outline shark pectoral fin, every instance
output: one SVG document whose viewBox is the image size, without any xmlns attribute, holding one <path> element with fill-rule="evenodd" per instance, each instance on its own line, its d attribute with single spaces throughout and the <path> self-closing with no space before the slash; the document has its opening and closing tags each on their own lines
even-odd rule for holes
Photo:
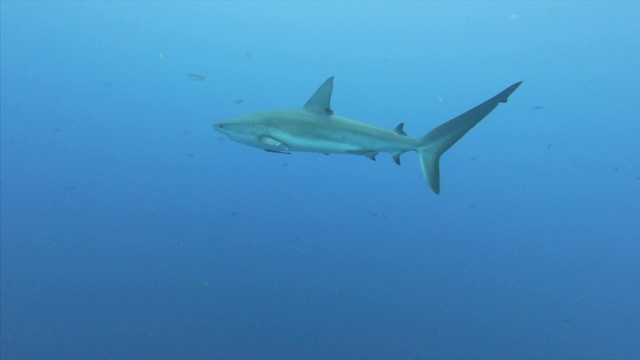
<svg viewBox="0 0 640 360">
<path fill-rule="evenodd" d="M 264 149 L 265 151 L 274 153 L 285 154 L 291 154 L 290 152 L 278 151 L 279 150 Z"/>
<path fill-rule="evenodd" d="M 332 115 L 333 111 L 330 106 L 330 104 L 333 86 L 333 81 L 334 77 L 330 77 L 319 87 L 313 95 L 307 102 L 304 106 L 304 108 L 310 111 L 323 114 Z"/>
<path fill-rule="evenodd" d="M 266 145 L 275 147 L 277 148 L 276 150 L 272 149 L 264 149 L 267 150 L 272 150 L 276 152 L 285 152 L 290 150 L 288 146 L 284 143 L 272 137 L 266 136 L 262 136 L 264 137 L 260 137 L 260 141 Z"/>
</svg>

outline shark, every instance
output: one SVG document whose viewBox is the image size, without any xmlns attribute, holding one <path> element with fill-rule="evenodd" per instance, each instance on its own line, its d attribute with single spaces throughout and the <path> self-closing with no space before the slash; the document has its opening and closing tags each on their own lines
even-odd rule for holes
<svg viewBox="0 0 640 360">
<path fill-rule="evenodd" d="M 360 155 L 375 161 L 378 154 L 384 152 L 389 153 L 396 164 L 401 165 L 400 155 L 412 151 L 417 153 L 423 175 L 434 194 L 440 194 L 440 159 L 442 155 L 501 103 L 506 103 L 510 95 L 521 85 L 522 81 L 513 84 L 491 98 L 458 116 L 436 127 L 422 137 L 413 137 L 405 134 L 403 121 L 392 129 L 386 129 L 344 117 L 336 115 L 330 105 L 333 88 L 334 77 L 328 77 L 301 108 L 267 110 L 253 113 L 215 123 L 212 128 L 233 140 L 240 143 L 275 153 L 307 152 L 326 154 L 349 154 Z"/>
</svg>

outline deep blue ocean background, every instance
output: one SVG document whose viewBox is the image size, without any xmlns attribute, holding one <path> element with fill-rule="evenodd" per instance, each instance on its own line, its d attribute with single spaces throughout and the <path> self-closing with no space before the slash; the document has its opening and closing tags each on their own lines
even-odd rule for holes
<svg viewBox="0 0 640 360">
<path fill-rule="evenodd" d="M 640 2 L 349 2 L 1 2 L 1 355 L 4 359 L 640 359 L 640 38 Z M 407 134 L 417 137 L 524 79 L 518 90 L 441 158 L 442 195 L 434 195 L 423 180 L 415 153 L 406 153 L 399 168 L 386 153 L 374 161 L 351 155 L 273 154 L 234 142 L 211 129 L 212 123 L 263 109 L 301 107 L 327 77 L 336 76 L 332 106 L 337 114 L 389 129 L 404 121 Z M 188 78 L 187 74 L 207 76 L 205 82 Z"/>
</svg>

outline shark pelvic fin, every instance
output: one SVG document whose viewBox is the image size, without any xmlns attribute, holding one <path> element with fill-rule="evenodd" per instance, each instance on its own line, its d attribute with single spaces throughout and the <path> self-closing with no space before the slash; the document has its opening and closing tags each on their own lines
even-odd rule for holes
<svg viewBox="0 0 640 360">
<path fill-rule="evenodd" d="M 365 156 L 371 160 L 376 161 L 376 157 L 379 153 L 379 152 L 371 150 L 367 150 L 363 149 L 364 150 L 355 150 L 349 151 L 346 153 L 352 154 Z"/>
<path fill-rule="evenodd" d="M 330 104 L 333 87 L 333 81 L 334 77 L 331 77 L 326 80 L 323 83 L 316 91 L 310 99 L 306 103 L 303 108 L 313 112 L 331 115 L 333 114 Z"/>
<path fill-rule="evenodd" d="M 376 161 L 376 157 L 378 154 L 378 152 L 372 151 L 368 151 L 361 154 L 371 160 Z"/>
</svg>

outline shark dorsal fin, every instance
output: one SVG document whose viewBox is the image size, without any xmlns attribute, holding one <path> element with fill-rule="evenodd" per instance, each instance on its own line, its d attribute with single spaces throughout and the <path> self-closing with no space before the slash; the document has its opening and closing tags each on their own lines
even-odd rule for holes
<svg viewBox="0 0 640 360">
<path fill-rule="evenodd" d="M 313 112 L 331 115 L 333 114 L 333 110 L 331 109 L 330 104 L 333 86 L 333 81 L 334 77 L 331 77 L 326 80 L 323 83 L 316 91 L 310 99 L 306 103 L 303 108 Z"/>
<path fill-rule="evenodd" d="M 403 129 L 404 125 L 404 122 L 401 122 L 400 124 L 396 126 L 394 130 L 397 134 L 405 136 L 407 136 Z"/>
</svg>

